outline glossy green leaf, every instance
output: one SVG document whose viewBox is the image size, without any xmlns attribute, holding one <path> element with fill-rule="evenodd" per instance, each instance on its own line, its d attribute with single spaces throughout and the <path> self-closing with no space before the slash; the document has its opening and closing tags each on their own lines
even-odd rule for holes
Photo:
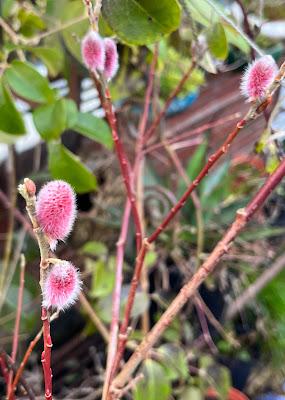
<svg viewBox="0 0 285 400">
<path fill-rule="evenodd" d="M 77 122 L 74 127 L 74 129 L 83 135 L 95 141 L 100 143 L 110 150 L 113 146 L 113 142 L 112 137 L 109 126 L 107 124 L 104 120 L 93 115 L 88 113 L 78 113 L 78 117 Z"/>
<path fill-rule="evenodd" d="M 216 23 L 209 31 L 207 37 L 208 45 L 211 52 L 214 57 L 220 60 L 224 60 L 227 58 L 229 49 L 228 50 L 228 45 L 226 35 L 222 24 L 220 23 Z"/>
<path fill-rule="evenodd" d="M 26 62 L 16 60 L 12 62 L 10 67 L 5 71 L 4 75 L 13 91 L 23 98 L 39 103 L 49 103 L 55 101 L 55 92 L 50 88 L 48 80 L 44 77 L 30 64 Z"/>
<path fill-rule="evenodd" d="M 229 162 L 225 162 L 217 167 L 214 171 L 210 172 L 204 179 L 201 183 L 201 200 L 205 202 L 207 205 L 207 200 L 208 198 L 217 186 L 223 183 L 223 180 L 227 174 L 229 166 Z"/>
<path fill-rule="evenodd" d="M 149 44 L 159 40 L 163 35 L 168 34 L 177 29 L 180 23 L 181 9 L 178 0 L 162 0 L 158 1 L 146 0 L 104 0 L 102 10 L 103 16 L 107 21 L 112 30 L 116 33 L 121 40 L 127 43 L 140 45 Z"/>
<path fill-rule="evenodd" d="M 58 179 L 62 179 L 68 182 L 74 188 L 77 193 L 84 193 L 95 190 L 97 185 L 96 178 L 88 168 L 82 164 L 80 160 L 77 156 L 72 153 L 61 144 L 56 142 L 50 142 L 48 146 L 49 159 L 48 161 L 49 169 L 53 178 Z"/>
<path fill-rule="evenodd" d="M 62 98 L 54 103 L 40 106 L 36 108 L 33 113 L 33 118 L 35 126 L 38 131 L 43 139 L 47 141 L 58 139 L 65 129 L 66 125 L 66 115 L 65 104 Z"/>
<path fill-rule="evenodd" d="M 47 66 L 49 73 L 50 76 L 53 77 L 57 76 L 61 71 L 63 67 L 64 58 L 63 54 L 58 48 L 36 47 L 31 47 L 33 48 L 28 48 L 35 56 L 42 60 L 43 63 Z"/>
<path fill-rule="evenodd" d="M 134 400 L 165 400 L 169 399 L 171 392 L 171 387 L 169 379 L 166 377 L 164 369 L 158 362 L 150 359 L 147 359 L 144 363 L 141 371 L 144 375 L 144 379 L 138 382 L 134 389 Z"/>
<path fill-rule="evenodd" d="M 13 135 L 17 136 L 25 133 L 25 127 L 23 119 L 21 113 L 17 109 L 13 101 L 13 99 L 8 89 L 2 81 L 0 84 L 0 132 L 3 134 Z"/>
</svg>

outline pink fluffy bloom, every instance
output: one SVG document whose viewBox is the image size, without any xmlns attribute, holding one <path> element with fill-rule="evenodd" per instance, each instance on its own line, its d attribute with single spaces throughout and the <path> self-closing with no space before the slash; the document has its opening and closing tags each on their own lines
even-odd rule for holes
<svg viewBox="0 0 285 400">
<path fill-rule="evenodd" d="M 76 300 L 78 296 L 81 289 L 81 282 L 78 270 L 74 266 L 74 265 L 67 261 L 64 261 L 57 264 L 54 264 L 48 273 L 44 282 L 43 289 L 43 306 L 47 308 L 51 307 L 56 308 L 59 310 L 65 309 L 72 305 Z"/>
<path fill-rule="evenodd" d="M 36 205 L 37 218 L 40 226 L 48 238 L 53 248 L 55 247 L 57 240 L 64 240 L 69 234 L 73 226 L 76 215 L 76 208 L 75 193 L 69 184 L 60 180 L 56 180 L 50 182 L 43 186 L 38 195 Z"/>
<path fill-rule="evenodd" d="M 274 60 L 270 55 L 266 55 L 256 60 L 251 64 L 247 68 L 242 78 L 241 83 L 241 91 L 244 96 L 249 99 L 249 101 L 255 100 L 264 96 L 271 83 L 273 82 L 278 70 L 277 66 Z"/>
<path fill-rule="evenodd" d="M 99 34 L 93 31 L 88 32 L 82 41 L 82 57 L 84 62 L 88 69 L 95 71 L 97 70 L 102 71 L 104 70 L 105 56 L 105 51 L 103 39 L 101 38 Z"/>
<path fill-rule="evenodd" d="M 116 74 L 119 66 L 118 57 L 118 53 L 116 44 L 112 39 L 108 38 L 107 38 L 105 39 L 104 40 L 105 52 L 105 56 L 104 75 L 105 75 L 107 79 L 112 79 Z"/>
</svg>

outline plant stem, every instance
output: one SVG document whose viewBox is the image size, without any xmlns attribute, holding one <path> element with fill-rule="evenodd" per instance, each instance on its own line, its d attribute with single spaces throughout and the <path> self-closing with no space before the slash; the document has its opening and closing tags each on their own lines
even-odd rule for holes
<svg viewBox="0 0 285 400">
<path fill-rule="evenodd" d="M 12 348 L 11 359 L 14 364 L 16 360 L 19 339 L 19 335 L 21 315 L 22 309 L 23 297 L 25 278 L 25 265 L 26 263 L 25 258 L 23 254 L 21 254 L 20 271 L 20 280 L 18 294 L 17 310 L 16 315 L 14 330 Z M 9 383 L 7 389 L 7 397 L 13 399 L 14 395 L 14 394 L 11 390 L 12 387 L 13 373 L 11 370 L 9 377 Z"/>
<path fill-rule="evenodd" d="M 110 339 L 108 348 L 108 352 L 106 369 L 102 400 L 107 400 L 110 383 L 115 373 L 114 368 L 114 363 L 117 351 L 118 337 L 119 328 L 120 306 L 121 290 L 123 278 L 123 274 L 124 252 L 127 235 L 128 231 L 131 208 L 129 200 L 127 200 L 123 216 L 120 235 L 117 243 L 116 266 L 115 287 L 113 292 L 112 307 L 112 319 L 110 333 Z"/>
<path fill-rule="evenodd" d="M 34 338 L 30 343 L 27 349 L 18 369 L 16 373 L 11 387 L 11 391 L 9 392 L 13 393 L 15 390 L 17 386 L 25 367 L 32 352 L 36 345 L 39 341 L 42 336 L 43 332 L 43 328 L 40 329 L 40 330 Z M 54 313 L 50 318 L 50 322 L 57 318 L 58 317 L 58 313 Z M 11 397 L 9 397 L 8 400 L 11 400 Z"/>
<path fill-rule="evenodd" d="M 49 244 L 45 235 L 39 226 L 36 216 L 36 210 L 35 206 L 36 200 L 35 193 L 30 191 L 30 186 L 35 186 L 33 182 L 26 178 L 23 185 L 19 185 L 18 190 L 26 202 L 26 208 L 29 216 L 32 223 L 33 229 L 37 239 L 40 252 L 40 285 L 43 293 L 43 283 L 47 272 L 49 253 Z M 51 352 L 52 342 L 50 334 L 50 316 L 48 310 L 43 306 L 41 312 L 41 317 L 43 325 L 43 329 L 44 349 L 42 353 L 41 360 L 43 368 L 45 385 L 45 400 L 52 400 L 52 381 L 51 358 Z"/>
<path fill-rule="evenodd" d="M 118 134 L 116 117 L 113 109 L 110 91 L 106 83 L 103 91 L 102 84 L 94 74 L 91 75 L 94 81 L 99 94 L 100 101 L 105 111 L 106 117 L 110 126 L 115 147 L 120 166 L 121 171 L 124 183 L 126 188 L 127 196 L 130 202 L 136 231 L 136 239 L 137 251 L 139 251 L 141 247 L 142 243 L 142 237 L 141 224 L 139 214 L 137 208 L 136 201 L 136 197 L 134 193 L 133 187 L 130 176 L 129 169 L 129 163 L 122 144 Z"/>
<path fill-rule="evenodd" d="M 237 215 L 235 220 L 222 239 L 218 243 L 208 258 L 190 280 L 190 281 L 183 286 L 179 293 L 149 333 L 141 343 L 133 354 L 117 377 L 113 380 L 113 388 L 118 389 L 122 388 L 127 382 L 134 371 L 142 360 L 147 357 L 149 351 L 157 341 L 165 330 L 189 299 L 195 292 L 201 284 L 212 272 L 224 254 L 228 252 L 230 245 L 236 237 L 252 217 L 283 178 L 285 174 L 285 158 L 274 173 L 267 179 L 265 183 L 250 202 L 245 208 L 237 211 Z"/>
<path fill-rule="evenodd" d="M 89 302 L 83 293 L 84 292 L 80 292 L 79 297 L 80 302 L 85 311 L 87 312 L 90 318 L 102 336 L 106 343 L 110 342 L 109 341 L 109 334 L 105 326 L 100 319 L 96 314 Z"/>
</svg>

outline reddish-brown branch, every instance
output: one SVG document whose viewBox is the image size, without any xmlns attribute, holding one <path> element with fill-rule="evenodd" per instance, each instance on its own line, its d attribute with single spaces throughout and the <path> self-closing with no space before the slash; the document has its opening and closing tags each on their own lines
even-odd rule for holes
<svg viewBox="0 0 285 400">
<path fill-rule="evenodd" d="M 7 389 L 8 388 L 9 382 L 9 372 L 6 363 L 5 357 L 1 352 L 0 357 L 0 366 L 1 372 L 6 384 Z"/>
<path fill-rule="evenodd" d="M 42 331 L 41 329 L 32 341 L 31 341 L 20 365 L 18 369 L 12 384 L 10 394 L 8 400 L 12 400 L 11 394 L 14 393 L 15 390 L 18 384 L 25 367 L 30 356 L 34 348 L 40 339 L 42 335 Z"/>
<path fill-rule="evenodd" d="M 19 338 L 20 323 L 21 317 L 23 298 L 25 278 L 25 259 L 23 255 L 21 256 L 20 271 L 20 278 L 18 294 L 17 309 L 14 329 L 11 358 L 12 362 L 15 363 L 17 354 Z M 7 389 L 7 397 L 13 399 L 14 395 L 14 394 L 15 393 L 11 392 L 13 376 L 13 371 L 11 371 L 9 377 L 9 383 Z"/>
<path fill-rule="evenodd" d="M 254 214 L 263 204 L 267 198 L 280 182 L 285 174 L 285 158 L 274 173 L 267 179 L 265 183 L 252 200 L 245 208 L 237 211 L 237 215 L 235 220 L 222 239 L 218 243 L 208 258 L 187 284 L 183 286 L 179 293 L 159 320 L 138 347 L 119 374 L 113 382 L 113 386 L 114 390 L 124 387 L 139 364 L 147 355 L 149 351 L 155 344 L 162 334 L 189 299 L 194 294 L 201 284 L 212 272 L 224 254 L 228 252 L 230 245 Z"/>
<path fill-rule="evenodd" d="M 101 82 L 98 79 L 93 73 L 92 77 L 95 83 L 96 87 L 98 91 L 100 100 L 105 112 L 111 130 L 116 152 L 119 162 L 122 175 L 126 189 L 127 195 L 130 202 L 135 226 L 136 232 L 136 236 L 137 250 L 141 249 L 142 240 L 142 236 L 141 225 L 139 215 L 136 204 L 136 198 L 131 181 L 129 170 L 129 163 L 122 144 L 118 134 L 116 117 L 113 109 L 110 91 L 107 85 L 105 87 L 105 92 L 103 93 Z"/>
<path fill-rule="evenodd" d="M 50 318 L 48 310 L 44 307 L 42 307 L 42 312 L 41 317 L 43 324 L 43 331 L 44 349 L 41 356 L 41 360 L 43 368 L 45 385 L 45 400 L 52 400 L 52 381 L 51 358 L 51 354 L 52 342 L 50 332 Z"/>
<path fill-rule="evenodd" d="M 238 122 L 234 130 L 230 133 L 225 141 L 219 149 L 213 154 L 209 158 L 207 163 L 198 175 L 190 185 L 178 202 L 170 211 L 163 221 L 159 226 L 152 234 L 147 241 L 150 243 L 154 242 L 160 234 L 167 226 L 177 213 L 184 205 L 188 198 L 198 185 L 208 173 L 212 167 L 218 160 L 221 156 L 227 152 L 232 142 L 239 132 L 245 125 L 249 119 L 243 119 Z"/>
<path fill-rule="evenodd" d="M 148 243 L 146 239 L 143 242 L 141 249 L 136 259 L 136 263 L 135 268 L 130 286 L 130 290 L 121 327 L 120 332 L 125 332 L 124 335 L 120 333 L 120 338 L 118 348 L 114 365 L 114 371 L 118 368 L 120 361 L 122 358 L 128 338 L 127 335 L 129 320 L 135 297 L 137 287 L 139 283 L 139 279 L 143 265 L 146 253 L 148 249 Z"/>
<path fill-rule="evenodd" d="M 168 109 L 171 103 L 175 97 L 179 94 L 182 89 L 184 85 L 195 68 L 197 63 L 193 60 L 190 66 L 180 81 L 177 86 L 172 92 L 166 101 L 163 108 L 162 109 L 155 119 L 152 124 L 147 131 L 144 136 L 144 143 L 147 143 L 148 141 L 151 137 L 160 123 L 163 117 L 165 116 Z"/>
<path fill-rule="evenodd" d="M 115 373 L 114 368 L 114 363 L 116 355 L 118 340 L 120 308 L 121 288 L 122 287 L 123 275 L 124 250 L 127 237 L 129 222 L 130 213 L 131 209 L 129 200 L 127 200 L 123 217 L 122 221 L 121 232 L 117 243 L 116 266 L 115 287 L 113 292 L 112 309 L 112 317 L 110 333 L 110 337 L 108 349 L 108 353 L 106 370 L 102 400 L 107 399 L 110 383 Z"/>
<path fill-rule="evenodd" d="M 134 186 L 138 187 L 138 182 L 139 174 L 142 173 L 141 169 L 142 157 L 145 129 L 146 129 L 149 113 L 151 97 L 153 90 L 153 85 L 158 56 L 158 46 L 155 46 L 155 50 L 149 72 L 149 76 L 144 103 L 144 108 L 142 116 L 139 123 L 136 147 L 136 155 L 133 170 L 133 174 Z M 118 348 L 116 343 L 116 351 L 118 352 L 113 353 L 113 357 L 111 367 L 112 368 L 108 385 L 115 374 L 123 353 L 126 341 L 124 339 L 126 336 L 132 307 L 137 287 L 139 282 L 141 271 L 134 271 L 134 275 L 132 280 L 125 310 L 123 322 L 120 329 Z M 124 250 L 118 247 L 117 258 L 118 261 L 122 256 L 120 252 Z M 108 396 L 107 389 L 105 389 L 106 391 L 105 395 Z M 139 276 L 134 276 L 138 272 L 139 272 Z M 141 228 L 143 231 L 142 222 L 141 224 Z M 120 244 L 122 237 L 119 241 Z M 113 324 L 113 318 L 112 320 L 112 326 Z M 126 224 L 125 218 L 124 220 Z M 117 276 L 116 281 L 117 283 Z"/>
</svg>

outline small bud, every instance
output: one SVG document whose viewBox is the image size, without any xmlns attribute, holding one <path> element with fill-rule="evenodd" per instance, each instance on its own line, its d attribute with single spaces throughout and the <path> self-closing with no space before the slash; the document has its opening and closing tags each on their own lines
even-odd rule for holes
<svg viewBox="0 0 285 400">
<path fill-rule="evenodd" d="M 250 101 L 254 101 L 263 97 L 266 93 L 266 91 L 272 83 L 278 71 L 277 65 L 274 60 L 270 55 L 266 55 L 256 60 L 251 64 L 250 64 L 245 71 L 241 81 L 241 86 L 240 86 L 242 94 Z"/>
<path fill-rule="evenodd" d="M 29 196 L 34 196 L 36 192 L 36 186 L 34 182 L 30 179 L 29 178 L 25 178 L 24 180 L 24 184 L 27 192 Z"/>
<path fill-rule="evenodd" d="M 108 80 L 113 78 L 116 74 L 119 67 L 118 56 L 117 48 L 116 44 L 112 39 L 108 38 L 106 38 L 105 40 L 104 38 L 105 53 L 105 57 L 104 74 L 105 76 Z"/>
<path fill-rule="evenodd" d="M 70 233 L 76 217 L 76 208 L 75 193 L 69 184 L 60 180 L 56 180 L 48 183 L 42 187 L 37 197 L 36 210 L 38 222 L 41 228 L 48 238 L 54 250 L 57 240 L 64 240 Z"/>
<path fill-rule="evenodd" d="M 61 310 L 65 309 L 72 305 L 76 300 L 80 292 L 82 283 L 80 279 L 78 270 L 74 266 L 74 265 L 67 261 L 64 261 L 57 264 L 54 264 L 48 273 L 44 282 L 43 289 L 43 306 L 47 308 L 52 307 Z"/>
<path fill-rule="evenodd" d="M 92 71 L 97 71 L 95 70 L 104 71 L 105 55 L 104 43 L 99 34 L 93 31 L 88 32 L 82 41 L 82 57 L 84 62 L 88 69 Z"/>
</svg>

